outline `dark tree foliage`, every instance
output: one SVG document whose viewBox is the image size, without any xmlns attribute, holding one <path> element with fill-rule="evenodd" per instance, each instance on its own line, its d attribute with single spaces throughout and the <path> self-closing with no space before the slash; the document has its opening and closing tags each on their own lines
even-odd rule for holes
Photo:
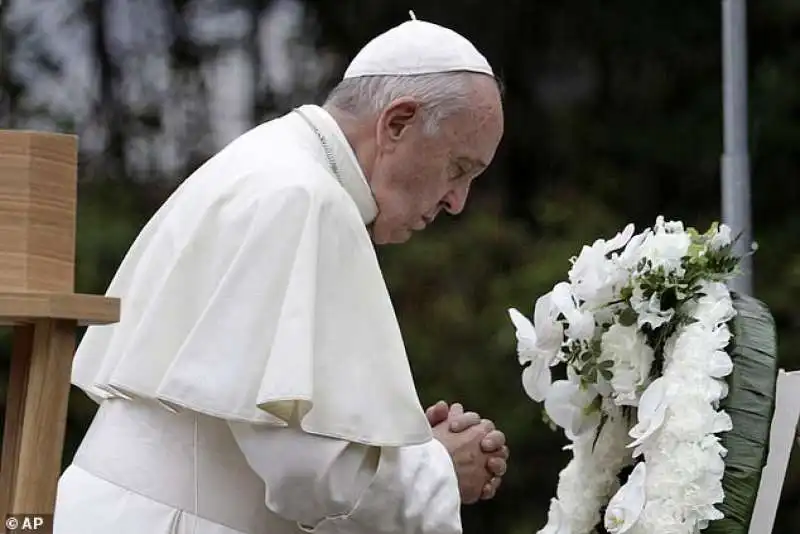
<svg viewBox="0 0 800 534">
<path fill-rule="evenodd" d="M 722 150 L 721 31 L 720 3 L 691 0 L 529 1 L 430 0 L 421 3 L 393 0 L 60 0 L 60 18 L 7 1 L 2 43 L 7 66 L 0 75 L 2 126 L 45 128 L 79 133 L 82 140 L 77 283 L 80 291 L 102 293 L 135 234 L 180 181 L 236 133 L 303 103 L 322 99 L 360 47 L 377 34 L 409 18 L 411 8 L 418 18 L 444 24 L 469 37 L 489 58 L 505 85 L 506 134 L 493 166 L 477 181 L 465 214 L 439 223 L 406 245 L 380 249 L 381 259 L 401 324 L 423 404 L 456 400 L 492 419 L 506 432 L 512 451 L 511 469 L 496 500 L 465 508 L 466 533 L 531 534 L 543 524 L 559 471 L 567 459 L 563 438 L 543 425 L 539 408 L 524 396 L 507 307 L 530 311 L 536 298 L 566 276 L 568 261 L 584 243 L 618 232 L 628 221 L 648 225 L 660 214 L 703 229 L 720 217 L 720 158 Z M 749 64 L 754 234 L 760 246 L 754 265 L 756 296 L 770 306 L 779 329 L 781 367 L 798 367 L 800 336 L 800 178 L 800 51 L 793 39 L 800 28 L 800 3 L 788 0 L 749 2 Z M 775 532 L 800 532 L 800 473 L 794 460 L 787 478 Z M 66 464 L 94 414 L 94 406 L 77 390 L 71 399 Z M 290 84 L 275 83 L 275 34 L 289 33 Z M 276 12 L 300 14 L 298 30 L 291 33 Z M 77 79 L 85 84 L 67 99 L 62 93 Z M 220 112 L 220 93 L 235 92 Z M 232 121 L 234 125 L 215 137 L 216 126 Z"/>
</svg>

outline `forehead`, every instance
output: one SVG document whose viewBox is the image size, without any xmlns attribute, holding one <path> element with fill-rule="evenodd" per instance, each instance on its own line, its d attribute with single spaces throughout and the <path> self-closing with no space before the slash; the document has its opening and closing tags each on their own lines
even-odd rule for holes
<svg viewBox="0 0 800 534">
<path fill-rule="evenodd" d="M 495 103 L 488 99 L 480 99 L 466 109 L 454 115 L 448 120 L 444 121 L 442 125 L 446 131 L 444 133 L 447 138 L 452 159 L 479 166 L 487 166 L 493 157 L 502 137 L 503 131 L 503 117 L 499 101 Z"/>
<path fill-rule="evenodd" d="M 468 105 L 452 116 L 454 129 L 458 130 L 465 135 L 477 135 L 482 132 L 487 134 L 494 133 L 498 130 L 502 133 L 503 121 L 500 89 L 497 81 L 487 76 L 474 76 L 470 81 L 471 89 L 468 95 Z"/>
</svg>

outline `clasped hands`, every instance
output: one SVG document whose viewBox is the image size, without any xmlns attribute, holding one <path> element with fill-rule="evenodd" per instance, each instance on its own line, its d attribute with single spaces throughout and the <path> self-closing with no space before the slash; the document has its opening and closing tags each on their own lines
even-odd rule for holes
<svg viewBox="0 0 800 534">
<path fill-rule="evenodd" d="M 493 498 L 499 487 L 506 471 L 509 452 L 504 433 L 496 429 L 492 421 L 482 418 L 475 412 L 464 412 L 463 408 L 458 402 L 449 407 L 443 400 L 425 410 L 435 438 L 443 444 L 450 454 L 453 461 L 458 480 L 462 503 L 469 504 Z"/>
</svg>

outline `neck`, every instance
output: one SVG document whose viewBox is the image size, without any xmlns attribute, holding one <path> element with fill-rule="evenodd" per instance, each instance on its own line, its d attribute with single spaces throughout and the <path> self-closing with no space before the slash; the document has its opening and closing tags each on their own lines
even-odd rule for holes
<svg viewBox="0 0 800 534">
<path fill-rule="evenodd" d="M 334 107 L 325 107 L 324 109 L 329 113 L 339 126 L 352 149 L 365 176 L 368 183 L 371 183 L 372 170 L 375 157 L 375 149 L 372 132 L 368 122 L 357 118 Z"/>
</svg>

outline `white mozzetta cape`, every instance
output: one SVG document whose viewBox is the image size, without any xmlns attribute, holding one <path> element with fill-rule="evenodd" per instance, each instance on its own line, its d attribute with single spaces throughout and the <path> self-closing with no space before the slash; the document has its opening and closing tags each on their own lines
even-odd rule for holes
<svg viewBox="0 0 800 534">
<path fill-rule="evenodd" d="M 378 211 L 364 176 L 351 149 L 335 121 L 320 107 L 308 106 L 264 124 L 238 138 L 184 182 L 144 228 L 123 261 L 106 295 L 122 298 L 121 322 L 112 326 L 90 326 L 75 356 L 72 381 L 98 402 L 109 398 L 154 399 L 173 411 L 187 409 L 229 420 L 283 426 L 296 410 L 305 432 L 376 446 L 407 446 L 430 441 L 431 432 L 415 390 L 401 335 L 366 226 Z M 334 176 L 322 143 L 306 118 L 312 122 L 328 143 L 338 176 Z"/>
</svg>

